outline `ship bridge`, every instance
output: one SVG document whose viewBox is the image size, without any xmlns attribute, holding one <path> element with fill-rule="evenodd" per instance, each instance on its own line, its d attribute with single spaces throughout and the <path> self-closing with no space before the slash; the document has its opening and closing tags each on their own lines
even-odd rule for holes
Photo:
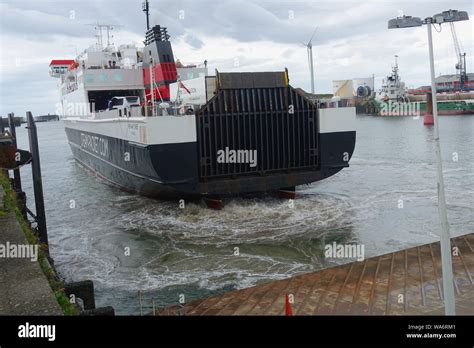
<svg viewBox="0 0 474 348">
<path fill-rule="evenodd" d="M 144 100 L 144 88 L 142 62 L 142 52 L 134 45 L 122 45 L 117 48 L 110 44 L 105 48 L 92 46 L 77 56 L 75 60 L 53 60 L 50 65 L 51 69 L 50 75 L 61 78 L 60 91 L 63 105 L 75 104 L 84 104 L 88 107 L 81 107 L 79 111 L 67 112 L 70 116 L 79 116 L 93 112 L 106 110 L 111 99 L 118 96 L 138 96 Z"/>
<path fill-rule="evenodd" d="M 70 66 L 76 62 L 73 60 L 52 60 L 49 66 L 50 66 L 50 76 L 55 77 L 59 77 L 63 74 L 67 72 Z"/>
</svg>

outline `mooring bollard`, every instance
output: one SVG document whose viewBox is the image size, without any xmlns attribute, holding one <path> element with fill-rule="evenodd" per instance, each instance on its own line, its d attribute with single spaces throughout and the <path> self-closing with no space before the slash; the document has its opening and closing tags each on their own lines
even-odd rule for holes
<svg viewBox="0 0 474 348">
<path fill-rule="evenodd" d="M 94 286 L 92 280 L 87 280 L 71 283 L 65 284 L 65 292 L 68 297 L 74 296 L 74 297 L 82 299 L 84 306 L 84 310 L 91 310 L 96 308 L 95 303 Z"/>
<path fill-rule="evenodd" d="M 424 115 L 424 125 L 434 125 L 433 108 L 433 106 L 432 93 L 428 92 L 426 96 L 426 111 Z"/>
</svg>

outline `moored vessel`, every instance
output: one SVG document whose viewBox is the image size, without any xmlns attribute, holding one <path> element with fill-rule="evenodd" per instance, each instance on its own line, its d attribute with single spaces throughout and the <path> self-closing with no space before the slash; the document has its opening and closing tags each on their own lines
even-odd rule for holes
<svg viewBox="0 0 474 348">
<path fill-rule="evenodd" d="M 395 56 L 395 64 L 392 70 L 392 74 L 383 80 L 382 87 L 377 97 L 373 99 L 373 103 L 379 116 L 419 116 L 424 115 L 427 111 L 427 93 L 431 93 L 431 87 L 427 86 L 420 87 L 416 89 L 407 89 L 401 80 L 398 67 L 397 56 Z M 438 115 L 455 115 L 474 114 L 474 85 L 471 80 L 473 74 L 465 74 L 464 78 L 459 80 L 458 75 L 453 75 L 439 76 L 436 81 L 437 99 Z"/>
</svg>

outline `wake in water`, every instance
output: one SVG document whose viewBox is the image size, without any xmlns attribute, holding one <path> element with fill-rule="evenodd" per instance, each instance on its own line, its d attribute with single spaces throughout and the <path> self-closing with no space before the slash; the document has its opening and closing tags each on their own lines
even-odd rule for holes
<svg viewBox="0 0 474 348">
<path fill-rule="evenodd" d="M 213 290 L 229 287 L 240 288 L 251 286 L 261 281 L 287 278 L 298 273 L 307 272 L 321 268 L 325 263 L 323 255 L 324 243 L 334 240 L 352 241 L 354 237 L 351 232 L 351 204 L 348 198 L 340 195 L 310 194 L 303 192 L 291 208 L 289 201 L 268 196 L 254 199 L 231 199 L 221 211 L 210 210 L 202 203 L 189 203 L 181 210 L 176 203 L 156 201 L 134 196 L 118 196 L 110 204 L 124 212 L 106 222 L 112 232 L 89 236 L 87 260 L 83 260 L 82 270 L 93 272 L 92 280 L 108 287 L 118 287 L 132 291 L 141 290 L 158 290 L 171 287 L 192 286 Z M 122 252 L 128 244 L 132 254 L 127 258 Z"/>
</svg>

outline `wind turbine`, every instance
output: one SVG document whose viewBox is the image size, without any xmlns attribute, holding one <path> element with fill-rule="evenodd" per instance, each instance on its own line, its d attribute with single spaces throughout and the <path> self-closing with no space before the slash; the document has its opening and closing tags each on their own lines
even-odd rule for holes
<svg viewBox="0 0 474 348">
<path fill-rule="evenodd" d="M 308 62 L 310 70 L 311 78 L 311 93 L 313 94 L 315 93 L 314 86 L 314 73 L 313 60 L 312 45 L 312 41 L 315 35 L 318 28 L 319 27 L 316 27 L 308 43 L 307 44 L 303 43 L 304 46 L 307 47 Z"/>
</svg>

